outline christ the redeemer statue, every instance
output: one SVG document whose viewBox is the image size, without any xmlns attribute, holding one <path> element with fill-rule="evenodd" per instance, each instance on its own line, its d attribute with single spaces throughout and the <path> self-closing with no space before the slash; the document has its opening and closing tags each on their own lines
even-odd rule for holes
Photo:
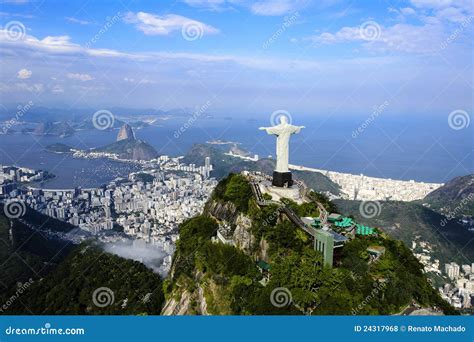
<svg viewBox="0 0 474 342">
<path fill-rule="evenodd" d="M 277 160 L 276 164 L 276 168 L 273 173 L 273 180 L 272 184 L 275 186 L 282 187 L 286 186 L 290 187 L 293 183 L 291 173 L 288 168 L 289 160 L 289 140 L 291 135 L 299 133 L 304 126 L 295 126 L 288 124 L 288 120 L 286 116 L 282 115 L 280 117 L 280 124 L 270 127 L 260 127 L 259 130 L 265 130 L 269 134 L 277 136 L 276 151 L 276 156 Z"/>
</svg>

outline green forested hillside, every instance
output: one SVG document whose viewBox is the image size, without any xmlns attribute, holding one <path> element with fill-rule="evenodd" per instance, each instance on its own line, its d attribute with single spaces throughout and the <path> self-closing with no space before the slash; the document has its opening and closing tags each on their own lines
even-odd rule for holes
<svg viewBox="0 0 474 342">
<path fill-rule="evenodd" d="M 129 260 L 103 252 L 100 248 L 86 243 L 80 245 L 52 272 L 40 280 L 34 282 L 21 297 L 21 301 L 15 301 L 5 314 L 41 314 L 46 315 L 65 314 L 113 314 L 117 315 L 134 314 L 159 314 L 163 301 L 162 282 L 159 276 L 139 262 Z"/>
<path fill-rule="evenodd" d="M 382 236 L 356 238 L 343 247 L 341 256 L 333 269 L 324 265 L 321 254 L 313 249 L 312 240 L 308 235 L 288 221 L 278 219 L 277 208 L 270 206 L 261 208 L 250 197 L 246 211 L 242 211 L 251 221 L 250 231 L 255 239 L 250 253 L 229 245 L 210 241 L 219 225 L 209 212 L 185 222 L 180 228 L 180 238 L 174 258 L 171 274 L 165 285 L 167 299 L 179 300 L 185 293 L 202 292 L 206 300 L 208 314 L 273 314 L 277 315 L 310 314 L 394 314 L 413 301 L 425 306 L 442 307 L 447 314 L 453 312 L 430 285 L 422 271 L 422 266 L 402 242 Z M 213 196 L 214 200 L 225 201 L 230 190 L 235 195 L 235 183 L 239 184 L 242 199 L 248 196 L 248 189 L 243 185 L 241 176 L 232 175 L 220 182 Z M 265 287 L 261 282 L 262 276 L 257 267 L 257 261 L 262 254 L 266 254 L 271 276 Z M 370 245 L 384 246 L 387 252 L 376 262 L 370 263 L 366 248 Z M 275 290 L 285 289 L 281 296 L 289 298 L 288 305 L 279 306 L 271 303 L 275 298 Z M 188 313 L 200 312 L 200 304 L 191 301 Z M 241 209 L 245 207 L 239 203 Z"/>
<path fill-rule="evenodd" d="M 359 222 L 380 228 L 395 238 L 404 241 L 409 247 L 416 236 L 420 236 L 422 241 L 427 241 L 433 246 L 433 256 L 440 259 L 442 263 L 447 262 L 456 261 L 462 263 L 470 263 L 474 258 L 474 233 L 470 232 L 454 220 L 445 221 L 445 217 L 417 203 L 411 202 L 380 202 L 380 214 L 372 218 L 363 217 L 359 210 L 361 201 L 337 200 L 335 202 L 342 212 L 348 215 L 353 215 L 356 219 Z"/>
<path fill-rule="evenodd" d="M 49 237 L 45 233 L 31 228 L 18 220 L 10 220 L 0 214 L 0 303 L 8 303 L 7 308 L 1 307 L 0 314 L 159 314 L 163 302 L 162 279 L 141 263 L 125 259 L 104 252 L 98 247 L 87 243 L 75 247 L 69 242 Z M 102 287 L 107 287 L 113 292 L 114 302 L 104 307 L 94 306 L 93 295 L 95 290 Z M 30 215 L 32 211 L 28 210 L 23 219 L 30 221 L 45 223 L 58 230 L 66 230 L 68 225 L 62 228 L 57 220 L 43 222 L 43 215 Z M 102 294 L 103 300 L 107 296 Z M 17 291 L 21 286 L 21 292 Z"/>
<path fill-rule="evenodd" d="M 21 250 L 17 251 L 13 244 L 12 238 L 9 231 L 10 229 L 10 221 L 4 216 L 0 214 L 0 272 L 1 276 L 0 283 L 0 302 L 5 302 L 7 296 L 19 281 L 22 283 L 27 281 L 31 278 L 35 278 L 36 274 L 40 273 L 44 267 L 44 265 L 40 257 Z"/>
</svg>

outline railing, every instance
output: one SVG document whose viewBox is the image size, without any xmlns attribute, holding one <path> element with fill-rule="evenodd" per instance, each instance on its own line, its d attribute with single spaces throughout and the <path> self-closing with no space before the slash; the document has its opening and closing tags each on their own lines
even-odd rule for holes
<svg viewBox="0 0 474 342">
<path fill-rule="evenodd" d="M 260 206 L 277 205 L 281 211 L 283 213 L 295 224 L 302 229 L 306 231 L 306 232 L 314 237 L 315 235 L 314 229 L 306 225 L 296 213 L 290 208 L 278 202 L 269 200 L 265 200 L 257 183 L 251 180 L 250 184 L 255 197 L 256 197 L 257 202 Z"/>
</svg>

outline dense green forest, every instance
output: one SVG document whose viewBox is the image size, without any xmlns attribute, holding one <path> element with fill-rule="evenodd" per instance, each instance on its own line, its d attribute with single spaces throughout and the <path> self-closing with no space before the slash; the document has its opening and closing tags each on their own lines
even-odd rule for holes
<svg viewBox="0 0 474 342">
<path fill-rule="evenodd" d="M 43 232 L 31 228 L 18 220 L 11 220 L 0 214 L 0 304 L 0 314 L 159 314 L 163 303 L 162 281 L 160 277 L 141 263 L 125 259 L 104 252 L 101 248 L 90 243 L 86 243 L 76 246 L 66 241 L 49 237 Z M 60 222 L 54 219 L 45 219 L 43 214 L 35 215 L 30 208 L 22 218 L 30 222 L 40 222 L 58 230 L 67 229 L 60 226 Z M 93 300 L 95 290 L 108 287 L 113 293 L 113 302 L 105 306 L 96 306 Z M 107 300 L 107 293 L 101 290 L 96 293 L 97 300 Z"/>
<path fill-rule="evenodd" d="M 281 315 L 304 314 L 393 314 L 399 312 L 414 300 L 424 306 L 434 306 L 442 308 L 447 313 L 454 312 L 430 285 L 422 271 L 422 266 L 402 242 L 382 236 L 356 238 L 344 246 L 336 267 L 330 268 L 324 265 L 321 254 L 313 249 L 312 241 L 308 235 L 288 221 L 278 220 L 278 206 L 259 207 L 249 194 L 245 178 L 239 175 L 230 175 L 219 183 L 213 196 L 214 200 L 226 200 L 233 203 L 251 218 L 252 224 L 251 230 L 256 239 L 252 256 L 234 247 L 210 241 L 219 226 L 216 220 L 207 213 L 187 221 L 180 228 L 180 238 L 174 258 L 172 275 L 165 285 L 167 298 L 176 297 L 185 290 L 191 293 L 198 286 L 204 289 L 209 314 L 274 314 Z M 261 282 L 262 276 L 256 264 L 262 239 L 269 243 L 270 278 L 265 287 Z M 289 304 L 282 307 L 272 305 L 272 290 L 286 287 L 291 298 Z M 385 246 L 385 254 L 375 262 L 371 262 L 366 248 L 371 245 Z M 326 198 L 316 195 L 325 201 L 325 205 L 336 211 L 336 207 Z M 316 207 L 309 204 L 296 210 L 311 210 Z"/>
<path fill-rule="evenodd" d="M 410 246 L 415 237 L 419 236 L 421 241 L 426 241 L 430 243 L 433 248 L 432 254 L 434 258 L 439 259 L 442 264 L 454 261 L 460 263 L 470 263 L 474 258 L 474 234 L 469 231 L 455 220 L 448 220 L 443 224 L 445 217 L 438 213 L 418 203 L 414 202 L 380 201 L 381 210 L 377 216 L 371 218 L 363 217 L 359 209 L 361 201 L 335 200 L 341 211 L 348 215 L 353 215 L 357 221 L 373 226 L 379 227 L 391 236 L 395 238 L 403 241 L 406 245 Z M 463 253 L 459 253 L 460 249 Z"/>
<path fill-rule="evenodd" d="M 126 259 L 104 252 L 98 247 L 91 244 L 83 243 L 75 248 L 65 260 L 52 272 L 40 280 L 36 280 L 21 296 L 20 300 L 15 300 L 5 313 L 10 314 L 32 314 L 53 315 L 82 314 L 87 315 L 116 314 L 160 314 L 163 302 L 162 279 L 145 266 L 139 262 Z"/>
<path fill-rule="evenodd" d="M 10 233 L 10 221 L 4 216 L 0 214 L 0 272 L 1 276 L 0 289 L 0 301 L 4 303 L 10 291 L 18 282 L 22 283 L 27 281 L 41 272 L 44 267 L 43 263 L 40 257 L 21 250 L 17 251 L 14 246 L 13 237 Z"/>
</svg>

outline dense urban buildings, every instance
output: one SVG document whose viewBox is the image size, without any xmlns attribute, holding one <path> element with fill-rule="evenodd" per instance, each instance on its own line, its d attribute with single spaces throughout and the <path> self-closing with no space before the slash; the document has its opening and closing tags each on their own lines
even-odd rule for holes
<svg viewBox="0 0 474 342">
<path fill-rule="evenodd" d="M 212 167 L 210 159 L 206 158 L 204 167 L 180 164 L 179 159 L 162 156 L 158 159 L 148 162 L 143 171 L 130 174 L 128 178 L 118 178 L 102 187 L 87 189 L 80 188 L 68 189 L 47 189 L 24 185 L 19 183 L 42 179 L 43 173 L 24 168 L 2 167 L 0 178 L 3 182 L 1 186 L 7 199 L 18 201 L 43 214 L 74 225 L 106 242 L 112 242 L 125 239 L 121 234 L 99 234 L 106 231 L 124 232 L 127 238 L 136 239 L 160 248 L 169 256 L 164 259 L 164 272 L 170 265 L 171 259 L 178 236 L 177 226 L 187 219 L 200 213 L 218 181 L 209 177 Z M 69 233 L 60 236 L 78 243 L 88 235 Z"/>
<path fill-rule="evenodd" d="M 429 193 L 443 185 L 438 183 L 433 183 L 417 182 L 413 180 L 406 181 L 381 178 L 367 176 L 362 174 L 356 175 L 331 171 L 318 169 L 295 165 L 290 165 L 290 169 L 305 171 L 320 172 L 326 176 L 341 187 L 342 198 L 346 199 L 367 201 L 378 200 L 409 201 L 423 199 Z"/>
</svg>

